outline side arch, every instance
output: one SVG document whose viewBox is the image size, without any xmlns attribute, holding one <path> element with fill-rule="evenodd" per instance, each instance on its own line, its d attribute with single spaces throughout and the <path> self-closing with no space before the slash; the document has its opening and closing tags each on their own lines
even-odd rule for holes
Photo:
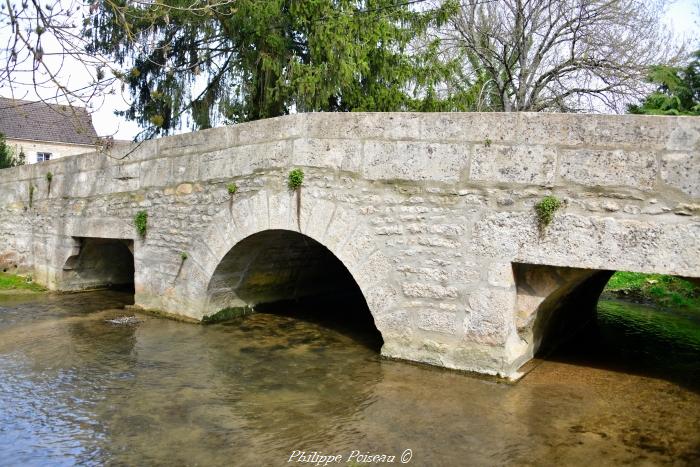
<svg viewBox="0 0 700 467">
<path fill-rule="evenodd" d="M 532 357 L 539 351 L 546 351 L 568 338 L 586 324 L 595 318 L 597 303 L 602 292 L 614 271 L 513 263 L 517 289 L 517 306 L 516 323 L 518 334 L 528 345 L 528 359 Z"/>
<path fill-rule="evenodd" d="M 210 300 L 209 293 L 217 267 L 228 253 L 243 240 L 265 231 L 292 231 L 308 237 L 324 247 L 343 264 L 354 280 L 363 295 L 376 326 L 386 343 L 394 338 L 402 337 L 411 332 L 410 323 L 392 320 L 392 311 L 396 308 L 398 293 L 392 278 L 393 267 L 390 260 L 382 253 L 380 245 L 360 214 L 331 201 L 315 198 L 312 193 L 304 192 L 301 200 L 297 200 L 297 193 L 288 191 L 280 193 L 261 190 L 251 195 L 237 197 L 215 215 L 206 231 L 193 242 L 191 254 L 183 268 L 179 283 L 189 303 L 189 315 L 197 319 L 218 312 L 220 303 Z"/>
</svg>

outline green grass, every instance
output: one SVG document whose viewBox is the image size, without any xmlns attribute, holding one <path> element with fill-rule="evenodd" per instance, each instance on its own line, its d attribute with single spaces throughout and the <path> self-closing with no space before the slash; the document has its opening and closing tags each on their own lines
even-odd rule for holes
<svg viewBox="0 0 700 467">
<path fill-rule="evenodd" d="M 0 290 L 21 290 L 38 292 L 45 291 L 45 289 L 37 284 L 34 283 L 24 277 L 0 272 Z"/>
<path fill-rule="evenodd" d="M 637 301 L 652 303 L 659 306 L 666 307 L 700 310 L 700 288 L 685 280 L 676 277 L 657 274 L 646 274 L 626 272 L 617 272 L 611 277 L 604 291 L 621 298 L 630 298 Z"/>
</svg>

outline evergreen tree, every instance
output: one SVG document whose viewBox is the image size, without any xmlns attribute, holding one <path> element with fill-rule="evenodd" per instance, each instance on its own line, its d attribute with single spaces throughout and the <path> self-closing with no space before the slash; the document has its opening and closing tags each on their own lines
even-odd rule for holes
<svg viewBox="0 0 700 467">
<path fill-rule="evenodd" d="M 143 125 L 154 125 L 157 133 L 166 133 L 182 124 L 184 115 L 190 114 L 193 120 L 185 123 L 195 129 L 209 128 L 218 122 L 233 123 L 283 115 L 295 111 L 366 111 L 449 110 L 464 104 L 458 99 L 445 97 L 442 82 L 456 70 L 455 64 L 429 59 L 437 48 L 427 38 L 416 48 L 416 39 L 423 37 L 428 28 L 441 25 L 455 9 L 455 3 L 450 1 L 435 9 L 415 8 L 420 1 L 378 0 L 211 0 L 207 2 L 176 0 L 136 3 L 125 0 L 93 0 L 92 9 L 99 11 L 86 26 L 84 34 L 90 38 L 92 51 L 110 55 L 126 69 L 122 76 L 134 98 L 133 105 L 123 114 Z M 127 27 L 123 27 L 125 17 L 129 19 Z"/>
</svg>

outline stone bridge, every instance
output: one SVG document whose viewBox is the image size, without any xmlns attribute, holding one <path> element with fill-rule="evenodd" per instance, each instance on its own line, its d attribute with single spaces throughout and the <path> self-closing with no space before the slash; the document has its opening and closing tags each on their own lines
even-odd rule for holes
<svg viewBox="0 0 700 467">
<path fill-rule="evenodd" d="M 133 282 L 137 306 L 197 320 L 227 307 L 254 306 L 320 294 L 339 295 L 358 288 L 383 339 L 382 355 L 513 378 L 544 342 L 589 316 L 611 271 L 622 270 L 700 278 L 700 119 L 670 117 L 480 113 L 458 114 L 315 114 L 295 115 L 154 140 L 110 155 L 94 153 L 0 171 L 0 263 L 3 269 L 32 274 L 36 281 L 58 291 Z M 548 227 L 539 229 L 533 206 L 550 193 L 565 203 Z M 306 177 L 300 190 L 289 190 L 288 175 L 292 168 L 302 168 Z M 133 219 L 139 210 L 148 213 L 146 236 L 138 235 Z M 233 183 L 238 187 L 233 195 L 226 188 Z"/>
</svg>

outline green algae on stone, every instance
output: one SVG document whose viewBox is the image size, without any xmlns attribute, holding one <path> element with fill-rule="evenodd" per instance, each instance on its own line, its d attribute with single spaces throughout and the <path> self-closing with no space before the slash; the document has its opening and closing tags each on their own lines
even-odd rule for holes
<svg viewBox="0 0 700 467">
<path fill-rule="evenodd" d="M 220 310 L 216 313 L 212 315 L 205 316 L 201 319 L 203 324 L 212 324 L 231 320 L 243 317 L 252 313 L 253 309 L 247 306 L 241 307 L 228 307 Z"/>
</svg>

